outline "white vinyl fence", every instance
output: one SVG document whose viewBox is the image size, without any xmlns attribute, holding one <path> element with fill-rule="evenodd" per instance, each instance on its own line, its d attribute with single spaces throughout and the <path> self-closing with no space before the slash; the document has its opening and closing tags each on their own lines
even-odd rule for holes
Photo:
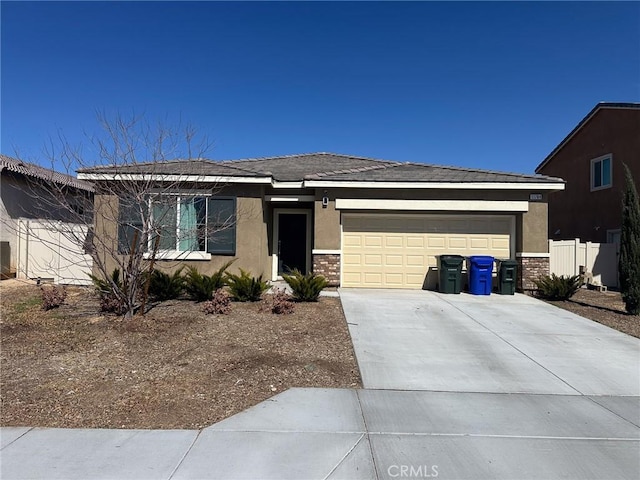
<svg viewBox="0 0 640 480">
<path fill-rule="evenodd" d="M 594 284 L 604 285 L 608 287 L 618 287 L 618 253 L 619 247 L 617 243 L 594 243 L 590 242 L 582 243 L 579 238 L 574 240 L 549 241 L 550 263 L 550 272 L 559 275 L 579 275 L 581 267 L 592 274 Z"/>
<path fill-rule="evenodd" d="M 91 285 L 89 275 L 92 270 L 92 261 L 90 255 L 85 254 L 82 240 L 86 238 L 88 231 L 88 225 L 63 223 L 58 221 L 36 220 L 27 220 L 21 219 L 18 226 L 17 273 L 18 278 L 40 279 L 50 281 L 58 284 Z"/>
</svg>

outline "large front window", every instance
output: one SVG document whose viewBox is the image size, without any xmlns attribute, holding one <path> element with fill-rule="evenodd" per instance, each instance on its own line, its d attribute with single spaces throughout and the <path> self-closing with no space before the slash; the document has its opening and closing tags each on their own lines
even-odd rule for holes
<svg viewBox="0 0 640 480">
<path fill-rule="evenodd" d="M 136 243 L 146 251 L 156 251 L 162 253 L 161 257 L 188 258 L 188 252 L 203 252 L 214 254 L 231 255 L 235 254 L 236 208 L 236 199 L 231 197 L 204 196 L 189 194 L 160 194 L 151 196 L 145 204 L 141 205 L 121 200 L 119 230 L 120 253 L 128 253 Z"/>
</svg>

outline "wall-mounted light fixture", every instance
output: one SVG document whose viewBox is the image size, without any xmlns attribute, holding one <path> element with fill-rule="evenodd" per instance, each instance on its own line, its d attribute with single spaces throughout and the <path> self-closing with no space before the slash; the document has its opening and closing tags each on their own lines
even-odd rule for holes
<svg viewBox="0 0 640 480">
<path fill-rule="evenodd" d="M 322 202 L 322 206 L 323 208 L 327 208 L 329 203 L 328 193 L 327 190 L 324 190 L 323 193 Z"/>
</svg>

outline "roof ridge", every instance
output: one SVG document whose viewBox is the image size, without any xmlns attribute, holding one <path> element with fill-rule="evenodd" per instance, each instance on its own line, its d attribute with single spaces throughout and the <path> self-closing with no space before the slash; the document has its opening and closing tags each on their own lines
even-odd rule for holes
<svg viewBox="0 0 640 480">
<path fill-rule="evenodd" d="M 374 165 L 363 167 L 359 167 L 348 169 L 344 169 L 331 171 L 319 172 L 312 174 L 304 176 L 305 179 L 321 178 L 326 176 L 335 175 L 347 174 L 352 173 L 361 173 L 369 171 L 384 169 L 398 166 L 402 165 L 402 163 L 390 161 L 384 161 L 378 160 L 381 162 L 385 162 L 378 165 Z"/>
<path fill-rule="evenodd" d="M 308 153 L 281 155 L 259 157 L 253 157 L 229 160 L 221 160 L 218 162 L 225 164 L 243 162 L 251 162 L 268 160 L 294 158 L 301 157 L 318 156 L 322 155 L 349 158 L 359 160 L 366 160 L 380 162 L 392 162 L 392 161 L 375 158 L 328 152 L 308 152 Z"/>
</svg>

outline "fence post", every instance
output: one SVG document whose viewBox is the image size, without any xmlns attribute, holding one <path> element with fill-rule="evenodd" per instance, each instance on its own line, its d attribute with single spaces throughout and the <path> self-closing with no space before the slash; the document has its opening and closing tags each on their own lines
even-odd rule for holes
<svg viewBox="0 0 640 480">
<path fill-rule="evenodd" d="M 574 271 L 573 275 L 577 275 L 579 274 L 580 246 L 580 240 L 581 239 L 578 238 L 574 239 Z"/>
</svg>

